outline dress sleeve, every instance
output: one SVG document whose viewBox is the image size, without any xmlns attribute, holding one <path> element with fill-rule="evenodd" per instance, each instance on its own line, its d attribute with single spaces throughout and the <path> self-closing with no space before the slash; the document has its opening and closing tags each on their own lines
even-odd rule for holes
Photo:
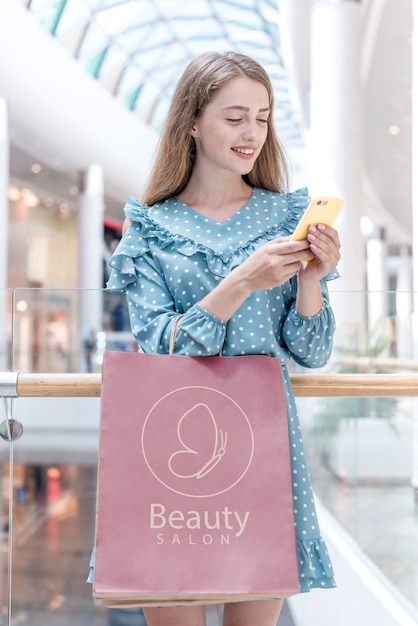
<svg viewBox="0 0 418 626">
<path fill-rule="evenodd" d="M 121 270 L 116 268 L 118 255 L 113 259 L 113 266 L 107 290 L 126 292 L 131 331 L 136 340 L 145 353 L 168 353 L 172 326 L 179 313 L 183 316 L 177 328 L 174 346 L 174 353 L 195 356 L 209 356 L 219 354 L 225 338 L 227 324 L 207 311 L 197 303 L 184 312 L 175 309 L 173 299 L 158 265 L 149 250 L 142 250 L 141 254 L 134 258 L 124 256 L 120 263 Z"/>
<path fill-rule="evenodd" d="M 136 340 L 145 353 L 168 353 L 172 326 L 179 313 L 183 316 L 177 328 L 174 353 L 195 356 L 207 356 L 219 354 L 224 341 L 226 332 L 226 323 L 211 314 L 196 303 L 186 311 L 176 309 L 173 298 L 159 264 L 154 257 L 150 248 L 153 241 L 158 241 L 161 247 L 173 244 L 182 250 L 190 247 L 190 243 L 180 237 L 172 239 L 166 231 L 160 227 L 149 217 L 147 207 L 130 198 L 125 207 L 125 214 L 134 221 L 123 237 L 109 262 L 111 270 L 107 290 L 111 292 L 126 292 L 131 331 Z"/>
<path fill-rule="evenodd" d="M 326 283 L 327 277 L 321 280 L 321 288 L 323 300 L 323 304 L 321 310 L 315 315 L 307 317 L 298 313 L 296 309 L 296 301 L 295 296 L 290 306 L 288 314 L 284 322 L 282 331 L 283 335 L 283 340 L 294 361 L 300 365 L 310 368 L 319 368 L 324 366 L 330 358 L 333 342 L 333 337 L 335 329 L 335 319 L 329 301 L 328 289 Z"/>
<path fill-rule="evenodd" d="M 136 260 L 138 278 L 127 286 L 126 293 L 132 334 L 145 353 L 168 353 L 171 334 L 174 322 L 179 314 L 183 315 L 177 327 L 173 353 L 194 356 L 211 356 L 219 353 L 224 341 L 226 329 L 226 324 L 201 307 L 199 303 L 195 304 L 186 311 L 175 311 L 173 300 L 164 280 L 150 255 L 146 254 Z"/>
</svg>

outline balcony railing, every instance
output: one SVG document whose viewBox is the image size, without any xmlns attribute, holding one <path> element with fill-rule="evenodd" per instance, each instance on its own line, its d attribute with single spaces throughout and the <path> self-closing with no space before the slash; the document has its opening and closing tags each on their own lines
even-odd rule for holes
<svg viewBox="0 0 418 626">
<path fill-rule="evenodd" d="M 306 375 L 291 374 L 290 378 L 295 396 L 300 397 L 345 397 L 349 396 L 364 397 L 418 396 L 418 374 L 326 374 Z M 99 397 L 101 393 L 101 374 L 95 374 L 17 373 L 15 397 Z M 373 361 L 369 360 L 371 366 Z"/>
</svg>

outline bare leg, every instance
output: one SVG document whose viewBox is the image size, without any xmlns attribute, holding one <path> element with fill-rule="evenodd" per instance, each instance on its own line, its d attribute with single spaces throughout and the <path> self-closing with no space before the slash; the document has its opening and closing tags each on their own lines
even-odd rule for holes
<svg viewBox="0 0 418 626">
<path fill-rule="evenodd" d="M 284 600 L 261 600 L 259 601 L 252 601 L 232 603 L 225 604 L 224 613 L 223 626 L 276 626 L 282 606 Z"/>
<path fill-rule="evenodd" d="M 147 626 L 205 626 L 206 623 L 205 606 L 179 606 L 177 607 L 153 607 L 143 608 L 143 612 L 146 618 Z"/>
</svg>

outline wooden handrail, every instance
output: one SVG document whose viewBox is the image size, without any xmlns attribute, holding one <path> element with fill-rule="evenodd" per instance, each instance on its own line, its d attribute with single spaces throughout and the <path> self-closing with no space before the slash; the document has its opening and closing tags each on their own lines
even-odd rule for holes
<svg viewBox="0 0 418 626">
<path fill-rule="evenodd" d="M 359 397 L 368 396 L 379 397 L 402 396 L 418 396 L 418 374 L 364 374 L 291 374 L 291 381 L 295 395 L 301 397 L 322 397 L 331 396 L 350 397 L 355 396 Z M 18 397 L 100 397 L 102 378 L 101 374 L 80 373 L 68 374 L 42 373 L 19 373 L 17 380 L 17 391 Z"/>
<path fill-rule="evenodd" d="M 100 397 L 101 393 L 102 374 L 78 373 L 19 373 L 17 381 L 17 393 L 18 397 Z"/>
</svg>

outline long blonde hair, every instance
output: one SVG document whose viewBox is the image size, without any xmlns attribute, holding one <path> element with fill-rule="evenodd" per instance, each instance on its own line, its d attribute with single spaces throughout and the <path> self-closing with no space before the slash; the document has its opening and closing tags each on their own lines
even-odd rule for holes
<svg viewBox="0 0 418 626">
<path fill-rule="evenodd" d="M 270 110 L 274 111 L 274 97 L 271 82 L 264 68 L 256 61 L 248 56 L 233 52 L 220 53 L 208 52 L 197 57 L 189 64 L 179 81 L 173 96 L 164 129 L 161 136 L 154 166 L 143 199 L 144 203 L 151 205 L 181 193 L 188 182 L 191 175 L 196 155 L 194 140 L 190 133 L 196 118 L 218 91 L 229 81 L 243 75 L 264 85 L 268 94 Z M 267 138 L 251 172 L 243 178 L 252 186 L 280 192 L 286 191 L 288 175 L 285 153 L 274 128 L 273 115 L 269 118 Z"/>
</svg>

